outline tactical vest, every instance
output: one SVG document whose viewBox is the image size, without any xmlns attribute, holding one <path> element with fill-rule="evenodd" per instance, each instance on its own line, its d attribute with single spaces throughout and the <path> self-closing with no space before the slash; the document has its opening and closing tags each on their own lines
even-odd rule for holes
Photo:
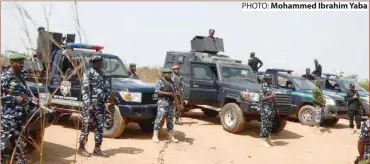
<svg viewBox="0 0 370 164">
<path fill-rule="evenodd" d="M 162 81 L 164 85 L 163 92 L 172 92 L 173 94 L 174 90 L 175 92 L 173 84 L 165 79 L 163 78 L 159 79 Z M 169 99 L 172 100 L 172 98 Z"/>
</svg>

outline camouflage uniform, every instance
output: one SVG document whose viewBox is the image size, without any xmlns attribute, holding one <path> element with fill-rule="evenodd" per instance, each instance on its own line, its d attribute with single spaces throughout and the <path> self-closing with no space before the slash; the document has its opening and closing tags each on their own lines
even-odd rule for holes
<svg viewBox="0 0 370 164">
<path fill-rule="evenodd" d="M 106 85 L 104 77 L 105 77 L 104 72 L 98 69 L 90 68 L 88 72 L 83 76 L 82 96 L 83 102 L 82 111 L 83 121 L 81 130 L 81 134 L 79 140 L 80 143 L 84 143 L 87 141 L 87 137 L 89 132 L 89 124 L 93 122 L 95 125 L 95 142 L 97 145 L 101 145 L 103 137 L 103 133 L 105 114 L 105 103 L 109 97 L 109 90 Z M 92 107 L 92 109 L 89 113 L 88 108 L 90 104 Z"/>
<path fill-rule="evenodd" d="M 266 102 L 261 102 L 260 106 L 261 108 L 260 112 L 261 118 L 261 129 L 260 136 L 263 138 L 269 137 L 271 134 L 272 129 L 273 127 L 273 123 L 275 115 L 274 104 L 274 100 Z M 261 87 L 261 89 L 259 93 L 261 99 L 262 98 L 268 96 L 269 96 L 273 93 L 267 83 L 263 83 Z"/>
<path fill-rule="evenodd" d="M 325 101 L 323 96 L 323 92 L 322 92 L 321 88 L 318 87 L 318 85 L 321 85 L 321 81 L 320 80 L 316 80 L 316 86 L 313 90 L 312 92 L 313 98 L 314 114 L 315 122 L 315 126 L 319 127 L 320 126 L 322 111 L 322 106 L 324 106 L 324 101 Z"/>
<path fill-rule="evenodd" d="M 25 79 L 21 72 L 18 76 L 11 67 L 10 69 L 2 73 L 1 78 L 1 91 L 2 95 L 1 100 L 2 104 L 1 123 L 2 128 L 1 131 L 1 155 L 4 159 L 4 151 L 10 142 L 10 146 L 14 147 L 15 153 L 15 163 L 20 164 L 26 164 L 26 154 L 25 149 L 26 143 L 22 137 L 18 138 L 20 135 L 26 120 L 25 120 L 29 112 L 30 108 L 29 104 L 27 102 L 23 104 L 19 104 L 16 100 L 18 96 L 22 96 L 33 97 L 33 94 L 27 86 Z M 10 91 L 7 93 L 5 92 Z"/>
<path fill-rule="evenodd" d="M 175 92 L 179 95 L 180 99 L 181 106 L 183 105 L 182 102 L 183 86 L 183 77 L 180 75 L 175 74 L 177 73 L 173 73 L 171 78 L 174 83 L 175 88 Z M 175 110 L 175 116 L 176 122 L 178 122 L 180 117 L 180 112 L 176 107 Z"/>
<path fill-rule="evenodd" d="M 154 124 L 154 130 L 159 130 L 161 127 L 161 121 L 165 115 L 167 117 L 166 121 L 167 125 L 167 130 L 169 131 L 173 130 L 174 125 L 173 122 L 173 114 L 174 104 L 172 99 L 168 97 L 158 97 L 157 106 L 158 104 L 158 110 L 156 118 Z M 165 84 L 164 83 L 164 78 L 161 79 L 156 82 L 155 92 L 158 93 L 158 91 L 164 91 Z M 173 85 L 173 82 L 169 81 L 166 81 L 172 85 Z"/>
<path fill-rule="evenodd" d="M 369 119 L 368 119 L 362 123 L 362 125 L 359 139 L 361 139 L 359 140 L 365 142 L 365 149 L 364 156 L 364 160 L 368 160 L 369 158 L 369 143 L 370 145 L 369 140 Z"/>
</svg>

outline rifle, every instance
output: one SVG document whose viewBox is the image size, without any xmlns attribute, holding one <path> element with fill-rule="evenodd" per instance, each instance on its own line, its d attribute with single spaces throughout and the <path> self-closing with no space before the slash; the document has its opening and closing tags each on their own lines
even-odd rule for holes
<svg viewBox="0 0 370 164">
<path fill-rule="evenodd" d="M 162 79 L 163 82 L 167 83 L 167 84 L 170 88 L 170 92 L 173 93 L 174 97 L 174 101 L 173 99 L 175 107 L 179 112 L 181 112 L 183 111 L 182 105 L 181 107 L 180 96 L 176 91 L 174 85 L 166 80 L 167 79 Z"/>
</svg>

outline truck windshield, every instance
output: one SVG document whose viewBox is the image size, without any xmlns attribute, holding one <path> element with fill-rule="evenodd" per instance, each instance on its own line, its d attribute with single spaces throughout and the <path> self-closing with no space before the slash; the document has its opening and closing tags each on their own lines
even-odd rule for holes
<svg viewBox="0 0 370 164">
<path fill-rule="evenodd" d="M 340 80 L 339 84 L 341 85 L 341 88 L 346 88 L 344 89 L 349 90 L 349 84 L 352 83 L 355 85 L 355 90 L 358 91 L 366 91 L 365 89 L 360 86 L 357 82 L 355 82 L 348 80 Z"/>
<path fill-rule="evenodd" d="M 222 71 L 221 69 L 223 79 L 226 81 L 233 82 L 242 82 L 247 81 L 252 82 L 256 82 L 253 71 L 251 69 L 245 68 L 226 67 L 222 67 Z"/>
<path fill-rule="evenodd" d="M 127 71 L 126 68 L 122 62 L 122 61 L 117 58 L 104 58 L 104 65 L 102 70 L 103 70 L 106 75 L 111 76 L 123 77 L 127 77 L 129 76 Z"/>
<path fill-rule="evenodd" d="M 293 82 L 294 82 L 296 86 L 303 90 L 313 90 L 315 87 L 314 83 L 313 83 L 307 79 L 303 78 L 293 78 Z"/>
</svg>

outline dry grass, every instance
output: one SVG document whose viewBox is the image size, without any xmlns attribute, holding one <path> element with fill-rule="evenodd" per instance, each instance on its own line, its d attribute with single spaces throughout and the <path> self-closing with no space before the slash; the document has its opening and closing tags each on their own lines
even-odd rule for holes
<svg viewBox="0 0 370 164">
<path fill-rule="evenodd" d="M 137 73 L 139 77 L 139 79 L 150 83 L 155 83 L 161 76 L 161 69 L 163 68 L 159 67 L 150 67 L 146 66 L 148 67 L 143 67 L 137 68 Z"/>
</svg>

